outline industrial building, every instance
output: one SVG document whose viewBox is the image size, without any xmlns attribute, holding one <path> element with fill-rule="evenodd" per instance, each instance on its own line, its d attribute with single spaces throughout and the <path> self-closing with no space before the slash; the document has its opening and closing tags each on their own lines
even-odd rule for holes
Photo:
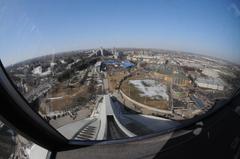
<svg viewBox="0 0 240 159">
<path fill-rule="evenodd" d="M 205 88 L 217 90 L 222 90 L 220 91 L 224 90 L 224 86 L 223 81 L 217 78 L 200 78 L 202 77 L 198 78 L 195 80 L 196 85 L 200 87 Z"/>
<path fill-rule="evenodd" d="M 133 67 L 135 65 L 133 63 L 127 60 L 120 61 L 114 60 L 106 60 L 102 63 L 106 66 L 110 66 L 119 67 L 119 66 L 125 69 Z"/>
</svg>

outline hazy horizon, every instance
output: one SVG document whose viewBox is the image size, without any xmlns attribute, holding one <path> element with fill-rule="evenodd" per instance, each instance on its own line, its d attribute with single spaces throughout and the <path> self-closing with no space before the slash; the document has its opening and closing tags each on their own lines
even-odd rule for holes
<svg viewBox="0 0 240 159">
<path fill-rule="evenodd" d="M 165 49 L 161 48 L 151 48 L 129 47 L 106 47 L 108 48 L 101 47 L 104 49 L 110 49 L 114 48 L 119 49 L 151 49 L 161 51 L 160 50 L 173 52 L 184 53 L 191 54 L 199 56 L 203 56 L 207 57 L 214 58 L 225 61 L 225 62 L 229 62 L 233 64 L 240 65 L 239 63 L 234 62 L 227 59 L 225 59 L 217 57 L 211 56 L 212 55 L 203 54 L 196 52 L 191 52 L 184 50 Z M 4 61 L 2 61 L 3 63 L 6 67 L 20 63 L 28 60 L 32 60 L 36 58 L 41 58 L 41 57 L 54 55 L 67 54 L 72 52 L 83 51 L 87 50 L 100 49 L 100 47 L 97 47 L 93 48 L 78 49 L 74 50 L 68 50 L 59 52 L 51 53 L 40 54 L 32 57 L 30 57 L 26 59 L 21 60 L 11 64 L 4 63 Z M 160 53 L 162 52 L 158 52 Z"/>
</svg>

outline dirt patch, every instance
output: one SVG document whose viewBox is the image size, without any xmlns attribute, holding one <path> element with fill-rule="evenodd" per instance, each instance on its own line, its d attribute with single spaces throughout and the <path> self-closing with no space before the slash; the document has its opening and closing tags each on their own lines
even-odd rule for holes
<svg viewBox="0 0 240 159">
<path fill-rule="evenodd" d="M 112 92 L 116 89 L 117 89 L 121 80 L 122 79 L 129 74 L 128 73 L 127 71 L 116 71 L 114 72 L 108 73 L 107 77 L 109 85 L 109 91 Z"/>
<path fill-rule="evenodd" d="M 73 86 L 69 86 L 65 83 L 67 82 L 63 82 L 54 87 L 46 96 L 42 101 L 40 107 L 43 112 L 57 111 L 66 110 L 76 106 L 82 105 L 82 106 L 86 105 L 86 104 L 91 96 L 92 92 L 90 90 L 90 86 L 84 85 L 80 85 L 80 84 Z"/>
</svg>

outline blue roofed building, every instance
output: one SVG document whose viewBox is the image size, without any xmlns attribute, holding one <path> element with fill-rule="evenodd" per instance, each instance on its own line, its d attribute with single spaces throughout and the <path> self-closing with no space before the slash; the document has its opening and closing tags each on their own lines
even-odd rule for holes
<svg viewBox="0 0 240 159">
<path fill-rule="evenodd" d="M 120 66 L 124 68 L 130 68 L 134 66 L 134 64 L 128 60 L 125 60 L 121 62 Z"/>
</svg>

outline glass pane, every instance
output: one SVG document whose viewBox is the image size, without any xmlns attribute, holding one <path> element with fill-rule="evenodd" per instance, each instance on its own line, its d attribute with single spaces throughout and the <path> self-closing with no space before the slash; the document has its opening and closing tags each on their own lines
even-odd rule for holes
<svg viewBox="0 0 240 159">
<path fill-rule="evenodd" d="M 216 4 L 212 2 L 159 1 L 123 2 L 96 1 L 93 3 L 88 1 L 71 3 L 38 2 L 2 1 L 0 7 L 0 51 L 1 59 L 10 77 L 20 92 L 26 99 L 34 110 L 68 139 L 83 140 L 106 140 L 132 137 L 150 134 L 176 128 L 189 119 L 202 115 L 215 108 L 224 104 L 240 86 L 239 48 L 240 38 L 240 31 L 239 4 L 234 2 L 222 1 Z"/>
</svg>

